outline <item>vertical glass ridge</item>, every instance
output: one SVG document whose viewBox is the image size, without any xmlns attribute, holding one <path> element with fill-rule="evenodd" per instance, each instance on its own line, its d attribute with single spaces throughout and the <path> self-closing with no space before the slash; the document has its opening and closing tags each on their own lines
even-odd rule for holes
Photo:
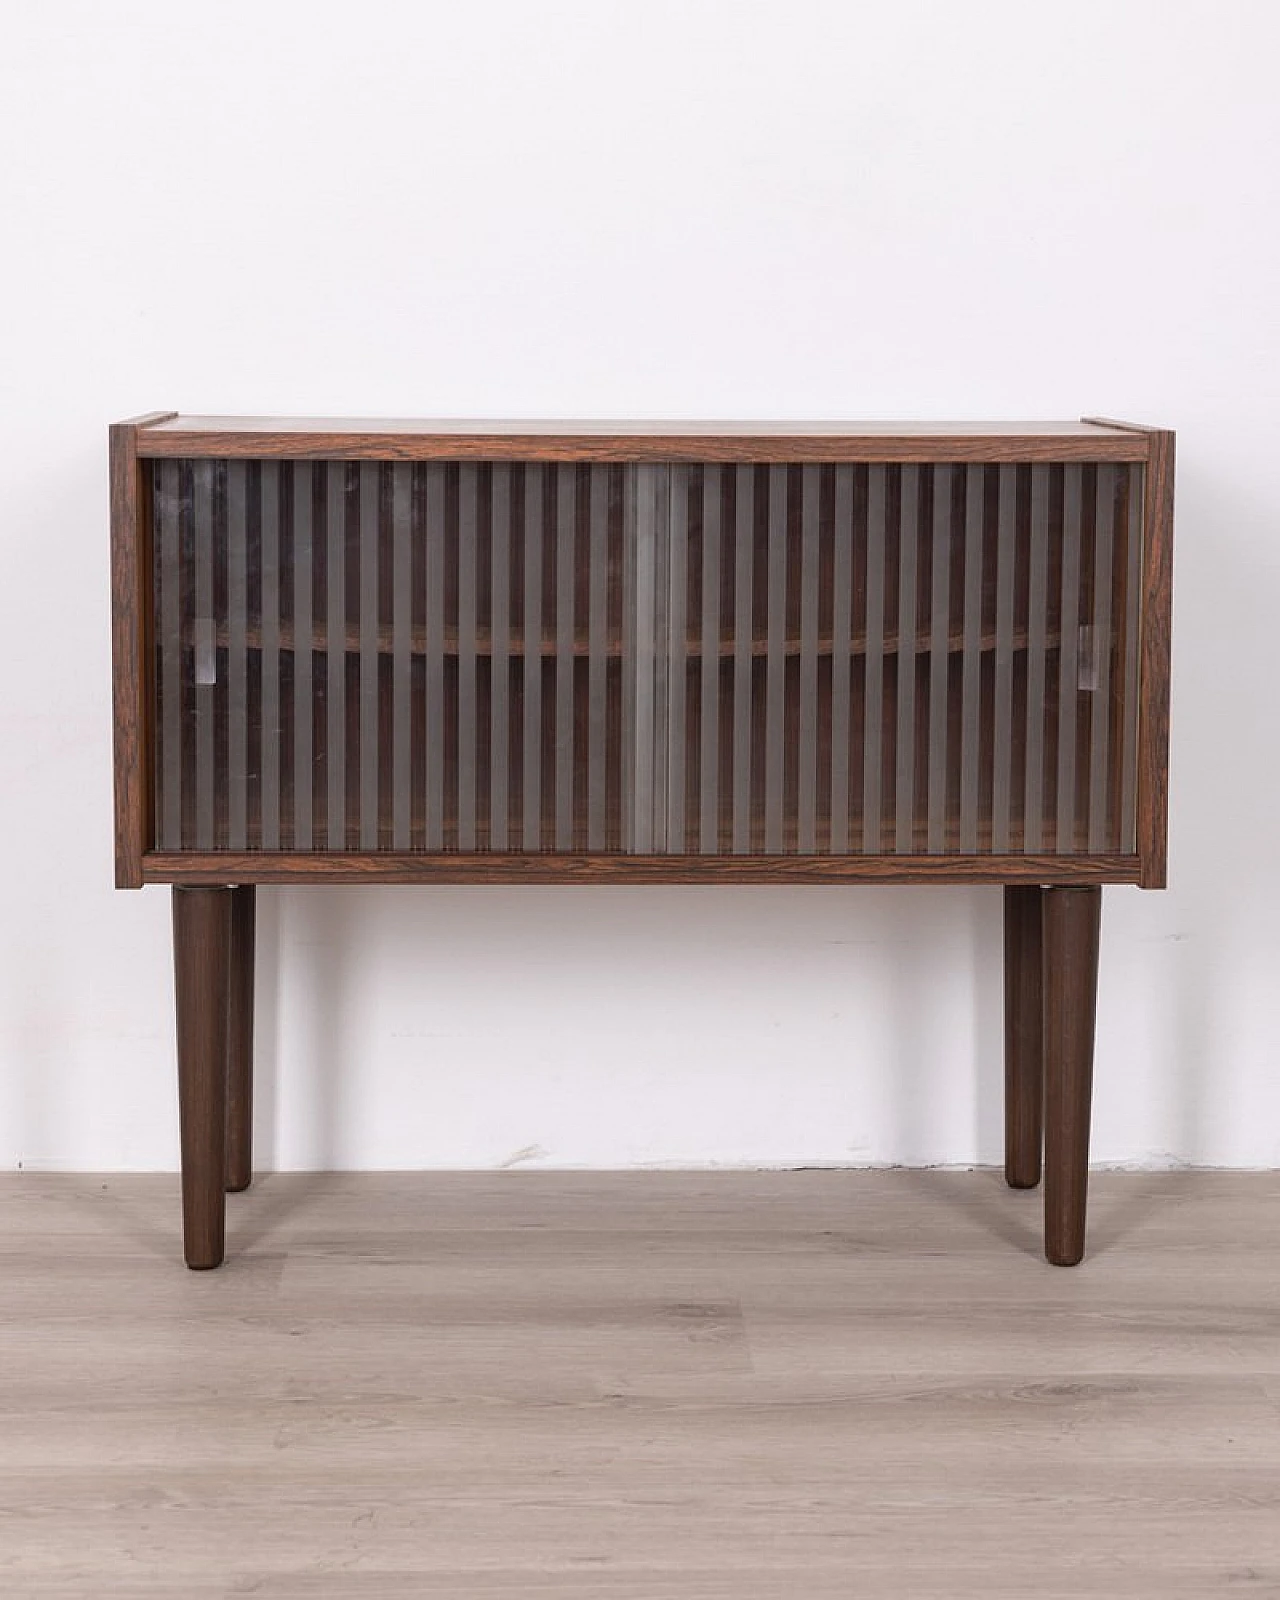
<svg viewBox="0 0 1280 1600">
<path fill-rule="evenodd" d="M 456 848 L 470 853 L 476 848 L 477 638 L 477 617 L 478 467 L 466 461 L 459 466 L 457 533 L 457 614 L 456 637 L 457 682 L 456 717 Z"/>
<path fill-rule="evenodd" d="M 609 468 L 593 464 L 589 470 L 588 557 L 588 595 L 587 642 L 588 653 L 587 850 L 604 851 L 607 840 L 608 672 L 609 496 Z"/>
<path fill-rule="evenodd" d="M 325 464 L 326 602 L 325 666 L 327 720 L 325 734 L 326 847 L 332 851 L 346 848 L 346 651 L 347 617 L 346 554 L 347 473 L 356 470 L 341 463 Z"/>
<path fill-rule="evenodd" d="M 932 470 L 931 601 L 929 643 L 929 664 L 927 853 L 942 853 L 947 847 L 946 812 L 948 796 L 948 705 L 951 533 L 952 467 L 942 465 Z"/>
<path fill-rule="evenodd" d="M 359 692 L 359 843 L 361 850 L 376 850 L 379 843 L 379 710 L 380 696 L 379 673 L 378 560 L 381 529 L 380 482 L 382 467 L 359 469 L 359 491 L 356 505 L 358 542 Z"/>
<path fill-rule="evenodd" d="M 445 465 L 433 462 L 426 466 L 425 507 L 426 580 L 425 620 L 425 849 L 436 853 L 444 848 L 445 738 L 445 595 L 446 573 L 445 546 Z"/>
<path fill-rule="evenodd" d="M 280 463 L 262 462 L 260 484 L 260 523 L 261 579 L 260 623 L 261 727 L 260 839 L 263 851 L 275 851 L 281 848 L 282 793 L 281 788 L 281 604 L 280 539 L 282 518 Z"/>
<path fill-rule="evenodd" d="M 1112 653 L 1109 644 L 1112 634 L 1112 596 L 1115 585 L 1113 564 L 1114 530 L 1112 510 L 1114 470 L 1108 467 L 1097 468 L 1093 509 L 1095 548 L 1090 650 L 1093 676 L 1090 710 L 1090 752 L 1088 849 L 1096 853 L 1106 850 L 1109 839 L 1109 787 Z"/>
<path fill-rule="evenodd" d="M 864 745 L 863 750 L 863 854 L 876 854 L 882 850 L 882 752 L 885 711 L 884 687 L 886 527 L 886 467 L 873 464 L 868 471 L 867 506 L 867 528 Z"/>
<path fill-rule="evenodd" d="M 754 469 L 748 466 L 738 466 L 734 473 L 734 520 L 735 588 L 733 636 L 732 747 L 732 853 L 747 854 L 752 848 L 751 775 L 752 737 L 752 676 L 754 545 Z"/>
<path fill-rule="evenodd" d="M 218 477 L 225 485 L 225 463 L 198 461 L 194 470 L 194 610 L 193 671 L 195 734 L 195 848 L 203 850 L 214 849 L 215 772 L 213 751 L 215 726 L 214 688 L 217 668 L 214 610 L 214 565 L 218 551 L 225 557 L 225 504 L 223 496 L 214 490 Z M 199 536 L 202 529 L 209 529 L 206 537 Z"/>
<path fill-rule="evenodd" d="M 161 850 L 175 850 L 183 847 L 182 818 L 183 667 L 181 557 L 182 525 L 187 519 L 180 497 L 180 463 L 171 461 L 156 462 L 153 480 L 158 659 L 157 664 L 157 756 L 155 767 L 158 790 L 156 798 L 157 840 Z"/>
<path fill-rule="evenodd" d="M 833 854 L 847 853 L 850 840 L 850 780 L 851 682 L 853 509 L 853 467 L 836 468 L 834 503 L 832 606 L 831 808 L 830 849 Z"/>
<path fill-rule="evenodd" d="M 667 752 L 666 809 L 666 849 L 671 853 L 685 853 L 685 805 L 688 780 L 686 715 L 688 692 L 687 655 L 687 613 L 689 590 L 688 544 L 688 470 L 682 466 L 668 468 L 670 481 L 666 499 L 668 514 L 667 651 L 661 652 L 667 663 L 667 734 L 664 740 Z"/>
<path fill-rule="evenodd" d="M 490 607 L 491 669 L 490 776 L 489 845 L 492 851 L 508 850 L 510 805 L 509 780 L 510 720 L 511 578 L 512 525 L 511 466 L 495 462 L 492 471 L 490 530 L 491 603 Z"/>
<path fill-rule="evenodd" d="M 901 468 L 899 522 L 899 557 L 896 677 L 896 747 L 894 851 L 908 855 L 914 851 L 915 819 L 916 687 L 916 610 L 918 597 L 917 556 L 919 468 L 913 464 Z"/>
<path fill-rule="evenodd" d="M 523 643 L 522 816 L 524 850 L 537 851 L 541 846 L 542 658 L 542 565 L 543 543 L 542 520 L 543 467 L 531 464 L 525 468 L 524 543 L 525 574 Z"/>
<path fill-rule="evenodd" d="M 1046 687 L 1049 483 L 1049 468 L 1038 464 L 1032 467 L 1029 561 L 1029 615 L 1027 645 L 1027 704 L 1025 804 L 1024 838 L 1027 853 L 1037 853 L 1042 849 L 1044 818 L 1042 808 L 1046 711 L 1045 694 Z"/>
<path fill-rule="evenodd" d="M 799 710 L 796 849 L 802 854 L 813 854 L 817 849 L 819 678 L 818 668 L 819 566 L 819 468 L 810 464 L 801 470 L 800 535 Z"/>
<path fill-rule="evenodd" d="M 294 624 L 293 629 L 294 675 L 293 728 L 294 732 L 293 849 L 312 850 L 314 843 L 314 790 L 313 741 L 315 717 L 313 709 L 314 637 L 313 511 L 316 468 L 306 462 L 293 465 L 293 490 Z"/>
<path fill-rule="evenodd" d="M 1017 532 L 1015 524 L 1017 484 L 1016 469 L 1006 467 L 1000 470 L 998 494 L 994 685 L 992 850 L 998 854 L 1009 850 L 1011 833 L 1013 715 L 1015 573 Z"/>
<path fill-rule="evenodd" d="M 783 848 L 784 745 L 786 692 L 785 675 L 786 641 L 787 565 L 786 523 L 787 467 L 774 465 L 768 469 L 767 492 L 767 578 L 764 849 L 767 854 L 780 854 Z"/>
<path fill-rule="evenodd" d="M 979 846 L 979 770 L 981 750 L 980 691 L 983 581 L 982 561 L 983 553 L 985 467 L 972 464 L 965 469 L 965 493 L 963 535 L 963 589 L 964 601 L 961 680 L 962 709 L 960 743 L 961 752 L 959 849 L 963 854 L 977 853 Z"/>
<path fill-rule="evenodd" d="M 720 711 L 722 696 L 722 610 L 721 467 L 709 464 L 701 469 L 702 589 L 700 691 L 701 740 L 699 770 L 701 804 L 699 847 L 702 854 L 716 854 L 722 847 L 720 816 Z"/>
<path fill-rule="evenodd" d="M 247 629 L 248 623 L 246 463 L 233 460 L 227 466 L 227 608 L 228 756 L 228 848 L 241 852 L 247 848 L 248 717 L 247 698 Z"/>
<path fill-rule="evenodd" d="M 392 803 L 392 849 L 409 850 L 412 841 L 411 812 L 412 715 L 412 616 L 413 605 L 412 516 L 412 468 L 406 463 L 396 463 L 392 468 L 391 502 L 392 582 L 392 758 L 391 781 Z"/>
<path fill-rule="evenodd" d="M 1080 713 L 1080 665 L 1082 468 L 1070 463 L 1064 469 L 1063 532 L 1061 583 L 1057 755 L 1057 802 L 1055 849 L 1060 855 L 1076 851 L 1075 823 L 1077 742 Z"/>
</svg>

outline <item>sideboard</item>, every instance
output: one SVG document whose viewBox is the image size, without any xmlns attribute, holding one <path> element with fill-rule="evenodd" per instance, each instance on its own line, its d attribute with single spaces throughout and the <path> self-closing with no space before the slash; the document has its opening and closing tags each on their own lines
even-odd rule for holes
<svg viewBox="0 0 1280 1600">
<path fill-rule="evenodd" d="M 111 427 L 116 884 L 172 884 L 185 1255 L 192 1268 L 224 1259 L 225 1194 L 250 1182 L 255 885 L 289 883 L 957 883 L 1004 888 L 1006 1179 L 1018 1188 L 1045 1180 L 1045 1255 L 1064 1266 L 1083 1256 L 1101 885 L 1165 885 L 1174 436 L 1168 431 L 1098 420 L 1054 424 L 382 422 L 152 415 Z"/>
</svg>

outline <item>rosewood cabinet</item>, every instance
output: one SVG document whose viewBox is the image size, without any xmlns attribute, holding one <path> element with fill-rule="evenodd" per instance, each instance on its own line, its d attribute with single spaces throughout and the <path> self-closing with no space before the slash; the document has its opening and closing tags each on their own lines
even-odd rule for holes
<svg viewBox="0 0 1280 1600">
<path fill-rule="evenodd" d="M 1022 1187 L 1046 1178 L 1046 1253 L 1066 1265 L 1082 1253 L 1101 884 L 1164 885 L 1173 435 L 1126 424 L 461 424 L 205 418 L 158 414 L 112 428 L 117 884 L 173 884 L 187 1262 L 212 1267 L 223 1258 L 224 1190 L 250 1181 L 254 884 L 319 882 L 950 882 L 1004 885 L 1008 1181 Z"/>
</svg>

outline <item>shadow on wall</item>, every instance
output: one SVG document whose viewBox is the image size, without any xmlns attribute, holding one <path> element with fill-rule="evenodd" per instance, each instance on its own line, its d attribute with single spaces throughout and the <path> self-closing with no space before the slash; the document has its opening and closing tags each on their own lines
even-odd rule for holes
<svg viewBox="0 0 1280 1600">
<path fill-rule="evenodd" d="M 1273 1067 L 1280 1054 L 1280 1009 L 1275 999 L 1280 968 L 1280 923 L 1275 914 L 1275 883 L 1280 880 L 1280 830 L 1275 823 L 1280 786 L 1280 748 L 1275 707 L 1276 618 L 1280 613 L 1280 512 L 1275 505 L 1242 498 L 1239 480 L 1206 474 L 1202 462 L 1224 456 L 1197 449 L 1189 431 L 1180 442 L 1174 600 L 1169 892 L 1139 897 L 1144 951 L 1103 943 L 1109 979 L 1120 990 L 1135 967 L 1147 978 L 1143 998 L 1151 1013 L 1148 1093 L 1162 1097 L 1169 1110 L 1160 1147 L 1140 1152 L 1152 1165 L 1207 1164 L 1273 1165 L 1280 1161 L 1280 1082 Z"/>
</svg>

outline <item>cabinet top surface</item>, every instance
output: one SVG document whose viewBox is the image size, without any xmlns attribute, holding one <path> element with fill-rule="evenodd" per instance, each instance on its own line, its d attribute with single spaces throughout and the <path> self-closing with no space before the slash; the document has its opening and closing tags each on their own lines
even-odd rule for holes
<svg viewBox="0 0 1280 1600">
<path fill-rule="evenodd" d="M 782 437 L 953 438 L 957 436 L 1003 438 L 1011 436 L 1064 437 L 1130 436 L 1135 429 L 1117 424 L 1087 421 L 1064 421 L 726 420 L 400 419 L 189 415 L 177 414 L 146 425 L 148 433 L 332 433 L 429 435 L 544 438 L 549 436 L 614 437 L 737 438 Z"/>
<path fill-rule="evenodd" d="M 749 420 L 432 420 L 160 415 L 138 420 L 136 450 L 145 457 L 195 455 L 533 459 L 812 461 L 835 460 L 1053 460 L 1076 459 L 1146 460 L 1150 445 L 1150 430 L 1108 422 Z"/>
</svg>

